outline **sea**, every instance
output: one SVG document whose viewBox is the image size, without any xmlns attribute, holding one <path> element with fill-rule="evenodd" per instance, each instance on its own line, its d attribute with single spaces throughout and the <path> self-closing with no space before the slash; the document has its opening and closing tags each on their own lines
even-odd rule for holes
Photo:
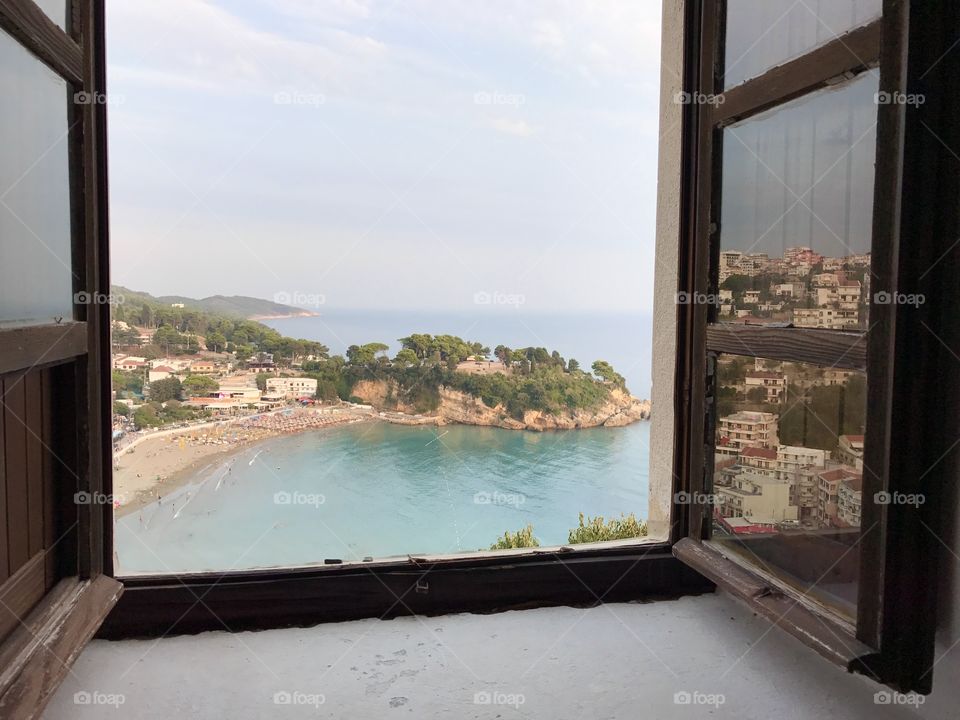
<svg viewBox="0 0 960 720">
<path fill-rule="evenodd" d="M 629 426 L 540 433 L 474 426 L 414 427 L 375 422 L 329 428 L 265 441 L 204 467 L 191 482 L 142 510 L 118 518 L 115 528 L 116 560 L 121 574 L 234 570 L 319 563 L 328 560 L 359 561 L 408 554 L 444 554 L 487 549 L 505 533 L 529 526 L 542 546 L 565 544 L 581 513 L 608 518 L 634 513 L 639 520 L 647 516 L 649 421 L 642 421 Z"/>
<path fill-rule="evenodd" d="M 489 549 L 503 534 L 530 526 L 541 547 L 565 544 L 581 513 L 608 519 L 632 513 L 640 520 L 648 515 L 649 421 L 628 426 L 539 433 L 470 426 L 407 426 L 376 422 L 335 427 L 266 440 L 203 466 L 189 482 L 144 509 L 118 518 L 114 529 L 117 572 L 125 574 L 239 570 L 421 554 L 446 554 Z M 579 360 L 585 368 L 595 359 L 609 360 L 626 378 L 633 395 L 649 397 L 650 320 L 641 316 L 517 316 L 492 326 L 490 316 L 471 318 L 442 314 L 352 313 L 266 321 L 284 334 L 324 342 L 336 354 L 352 344 L 377 341 L 399 348 L 397 339 L 413 332 L 448 333 L 491 345 L 543 346 Z"/>
</svg>

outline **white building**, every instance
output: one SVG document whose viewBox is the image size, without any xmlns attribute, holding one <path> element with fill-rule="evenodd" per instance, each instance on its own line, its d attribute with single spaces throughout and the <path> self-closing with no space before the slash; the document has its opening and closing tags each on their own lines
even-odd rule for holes
<svg viewBox="0 0 960 720">
<path fill-rule="evenodd" d="M 303 377 L 296 377 L 292 378 L 267 378 L 267 393 L 271 395 L 282 395 L 289 399 L 294 399 L 304 397 L 313 397 L 316 393 L 318 384 L 316 379 Z"/>
</svg>

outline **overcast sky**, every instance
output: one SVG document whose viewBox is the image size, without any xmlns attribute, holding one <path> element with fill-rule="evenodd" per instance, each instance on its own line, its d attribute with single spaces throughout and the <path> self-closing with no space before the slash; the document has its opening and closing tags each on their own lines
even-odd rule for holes
<svg viewBox="0 0 960 720">
<path fill-rule="evenodd" d="M 527 311 L 650 311 L 652 299 L 661 3 L 651 0 L 233 0 L 125 0 L 108 4 L 111 202 L 114 282 L 158 294 L 322 295 L 331 308 L 468 309 L 479 292 L 523 295 Z"/>
</svg>

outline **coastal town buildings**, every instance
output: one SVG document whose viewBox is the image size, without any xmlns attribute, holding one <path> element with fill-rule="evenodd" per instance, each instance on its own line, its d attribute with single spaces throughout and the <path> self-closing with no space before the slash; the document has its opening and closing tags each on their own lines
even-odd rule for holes
<svg viewBox="0 0 960 720">
<path fill-rule="evenodd" d="M 290 378 L 283 377 L 279 378 L 268 378 L 266 382 L 267 392 L 272 395 L 280 395 L 290 399 L 295 399 L 303 397 L 313 397 L 317 390 L 318 383 L 316 379 L 304 377 L 294 377 Z"/>
<path fill-rule="evenodd" d="M 790 504 L 790 482 L 749 471 L 726 474 L 727 482 L 717 485 L 718 502 L 721 515 L 727 517 L 759 518 L 768 519 L 778 523 L 797 520 L 797 508 Z"/>
<path fill-rule="evenodd" d="M 838 449 L 836 453 L 838 461 L 850 466 L 858 470 L 862 470 L 863 466 L 864 446 L 864 435 L 840 435 Z"/>
<path fill-rule="evenodd" d="M 818 492 L 817 521 L 823 526 L 838 526 L 837 522 L 840 518 L 840 500 L 841 486 L 845 481 L 849 481 L 849 486 L 844 492 L 848 494 L 855 492 L 859 493 L 862 480 L 862 475 L 849 466 L 841 466 L 818 473 Z M 847 517 L 852 517 L 853 510 L 848 505 Z M 859 499 L 857 499 L 857 508 L 859 508 Z M 857 509 L 856 513 L 859 518 L 859 510 Z"/>
<path fill-rule="evenodd" d="M 778 444 L 777 433 L 777 417 L 774 413 L 764 412 L 741 411 L 720 419 L 718 429 L 718 454 L 722 445 L 725 453 L 738 455 L 744 448 L 753 447 L 773 447 Z"/>
<path fill-rule="evenodd" d="M 760 388 L 763 392 L 765 402 L 772 403 L 782 403 L 786 401 L 788 380 L 785 375 L 781 373 L 762 370 L 757 370 L 746 373 L 744 384 L 746 395 L 750 398 L 750 392 L 755 388 Z"/>
</svg>

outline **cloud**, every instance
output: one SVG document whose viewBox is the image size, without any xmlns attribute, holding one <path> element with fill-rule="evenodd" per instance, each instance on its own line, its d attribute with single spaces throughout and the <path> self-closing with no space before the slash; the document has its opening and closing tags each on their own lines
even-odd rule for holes
<svg viewBox="0 0 960 720">
<path fill-rule="evenodd" d="M 520 137 L 527 137 L 534 134 L 534 130 L 528 123 L 523 120 L 512 120 L 505 118 L 495 118 L 488 123 L 490 127 L 499 132 L 509 135 Z"/>
</svg>

